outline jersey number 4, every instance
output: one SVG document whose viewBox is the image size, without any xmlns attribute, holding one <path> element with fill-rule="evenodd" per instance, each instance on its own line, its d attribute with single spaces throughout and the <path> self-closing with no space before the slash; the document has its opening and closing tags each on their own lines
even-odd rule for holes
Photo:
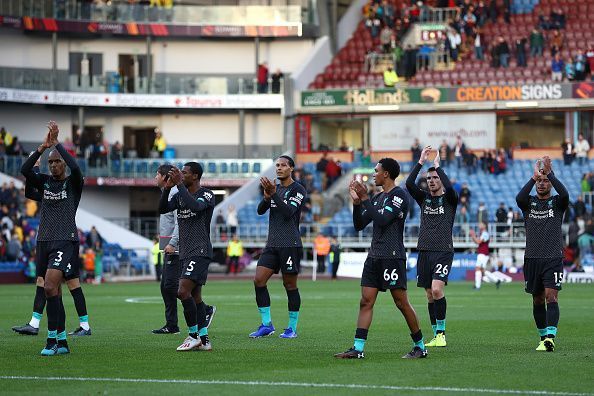
<svg viewBox="0 0 594 396">
<path fill-rule="evenodd" d="M 291 269 L 293 265 L 292 257 L 290 256 L 289 256 L 286 263 L 288 269 Z"/>
</svg>

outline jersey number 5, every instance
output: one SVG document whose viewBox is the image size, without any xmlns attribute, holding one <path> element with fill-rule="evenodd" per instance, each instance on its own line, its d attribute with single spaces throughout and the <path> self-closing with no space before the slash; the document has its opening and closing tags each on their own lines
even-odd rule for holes
<svg viewBox="0 0 594 396">
<path fill-rule="evenodd" d="M 192 272 L 194 268 L 194 264 L 197 262 L 193 261 L 190 261 L 190 263 L 188 265 L 187 270 L 188 272 Z"/>
</svg>

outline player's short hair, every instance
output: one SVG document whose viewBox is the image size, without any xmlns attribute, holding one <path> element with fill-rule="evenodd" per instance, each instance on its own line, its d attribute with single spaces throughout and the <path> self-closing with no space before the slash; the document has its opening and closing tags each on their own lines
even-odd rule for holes
<svg viewBox="0 0 594 396">
<path fill-rule="evenodd" d="M 193 162 L 188 162 L 183 165 L 189 167 L 192 173 L 198 176 L 198 180 L 200 180 L 203 174 L 203 169 L 201 165 L 199 163 L 192 161 Z"/>
<path fill-rule="evenodd" d="M 165 176 L 167 175 L 172 168 L 172 165 L 170 164 L 163 164 L 158 167 L 157 171 L 160 175 Z"/>
<path fill-rule="evenodd" d="M 436 168 L 432 166 L 433 167 L 428 168 L 427 173 L 432 172 L 436 172 Z"/>
<path fill-rule="evenodd" d="M 383 158 L 378 161 L 379 164 L 381 164 L 383 170 L 388 172 L 391 179 L 395 180 L 399 175 L 400 173 L 400 166 L 398 162 L 392 158 Z"/>
<path fill-rule="evenodd" d="M 295 163 L 293 159 L 289 156 L 285 155 L 282 155 L 278 157 L 279 159 L 282 158 L 287 160 L 289 164 L 289 166 L 294 168 L 295 167 Z"/>
</svg>

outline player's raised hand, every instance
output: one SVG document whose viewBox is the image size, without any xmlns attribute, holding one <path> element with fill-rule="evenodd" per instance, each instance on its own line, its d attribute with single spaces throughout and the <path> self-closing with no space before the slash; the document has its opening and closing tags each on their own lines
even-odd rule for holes
<svg viewBox="0 0 594 396">
<path fill-rule="evenodd" d="M 261 185 L 265 200 L 267 200 L 267 201 L 271 199 L 271 195 L 268 192 L 266 188 L 267 184 L 266 185 L 266 180 L 269 180 L 265 177 L 261 177 L 263 178 L 260 178 L 260 185 Z"/>
<path fill-rule="evenodd" d="M 538 159 L 535 163 L 533 169 L 533 174 L 532 179 L 536 181 L 538 181 L 539 178 L 542 173 L 541 168 L 542 170 L 542 164 L 543 164 L 541 159 Z"/>
<path fill-rule="evenodd" d="M 169 175 L 168 186 L 170 182 L 174 185 L 178 185 L 182 182 L 183 178 L 183 174 L 181 172 L 177 167 L 173 166 L 169 172 L 168 175 Z"/>
<path fill-rule="evenodd" d="M 354 181 L 354 189 L 359 199 L 362 201 L 369 199 L 368 192 L 368 191 L 365 185 L 358 181 Z"/>
<path fill-rule="evenodd" d="M 51 145 L 55 145 L 58 144 L 59 127 L 55 121 L 51 120 L 48 124 L 49 133 L 50 141 Z"/>
<path fill-rule="evenodd" d="M 470 229 L 469 232 L 469 236 L 472 238 L 474 238 L 476 235 L 475 231 L 473 230 L 475 229 Z"/>
<path fill-rule="evenodd" d="M 428 158 L 430 151 L 431 153 L 432 147 L 429 145 L 422 150 L 419 161 L 419 162 L 422 166 Z"/>
<path fill-rule="evenodd" d="M 433 162 L 433 167 L 438 168 L 440 165 L 440 155 L 439 150 L 436 150 L 436 155 Z"/>
<path fill-rule="evenodd" d="M 355 205 L 359 205 L 361 202 L 355 190 L 354 184 L 356 180 L 352 180 L 349 185 L 349 194 L 352 200 Z"/>
<path fill-rule="evenodd" d="M 43 143 L 39 146 L 38 151 L 42 153 L 45 150 L 51 147 L 52 146 L 51 141 L 50 132 L 48 131 L 45 136 Z"/>
<path fill-rule="evenodd" d="M 269 192 L 271 196 L 275 194 L 276 193 L 277 185 L 277 180 L 276 178 L 271 182 L 270 183 L 269 188 Z"/>
<path fill-rule="evenodd" d="M 549 156 L 545 156 L 542 158 L 543 164 L 542 172 L 544 175 L 548 175 L 552 170 L 552 162 L 550 157 Z"/>
</svg>

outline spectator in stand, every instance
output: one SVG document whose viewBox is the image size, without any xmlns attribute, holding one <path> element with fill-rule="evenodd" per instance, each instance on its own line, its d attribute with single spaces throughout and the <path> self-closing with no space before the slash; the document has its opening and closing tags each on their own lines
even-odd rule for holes
<svg viewBox="0 0 594 396">
<path fill-rule="evenodd" d="M 576 55 L 574 63 L 575 67 L 575 80 L 577 81 L 581 81 L 585 80 L 587 69 L 587 59 L 585 54 L 583 50 L 579 50 Z"/>
<path fill-rule="evenodd" d="M 392 66 L 388 66 L 384 73 L 383 72 L 384 85 L 389 88 L 395 86 L 395 84 L 399 82 L 399 80 L 398 76 Z"/>
<path fill-rule="evenodd" d="M 591 43 L 589 48 L 587 52 L 586 51 L 587 69 L 588 71 L 591 75 L 591 79 L 594 80 L 594 44 Z"/>
<path fill-rule="evenodd" d="M 379 34 L 381 25 L 381 21 L 373 11 L 372 11 L 365 23 L 366 26 L 369 30 L 372 37 L 372 38 L 376 38 Z"/>
<path fill-rule="evenodd" d="M 459 32 L 454 29 L 450 28 L 447 33 L 447 42 L 449 46 L 451 60 L 455 62 L 458 60 L 459 48 L 462 42 L 462 40 Z"/>
<path fill-rule="evenodd" d="M 470 175 L 475 174 L 478 166 L 478 158 L 474 152 L 473 151 L 469 151 L 468 153 L 467 151 L 465 163 L 468 175 Z"/>
<path fill-rule="evenodd" d="M 455 216 L 455 223 L 460 224 L 461 228 L 461 232 L 462 236 L 468 235 L 469 224 L 470 220 L 470 216 L 468 212 L 468 210 L 466 206 L 461 206 L 459 210 L 457 212 Z"/>
<path fill-rule="evenodd" d="M 508 44 L 502 36 L 499 36 L 497 40 L 496 53 L 498 57 L 500 66 L 506 69 L 509 65 L 510 50 Z"/>
<path fill-rule="evenodd" d="M 261 94 L 269 92 L 268 91 L 268 77 L 269 71 L 268 67 L 267 62 L 262 62 L 264 63 L 259 64 L 257 70 L 257 92 Z"/>
<path fill-rule="evenodd" d="M 583 193 L 592 191 L 591 190 L 591 188 L 589 180 L 589 175 L 587 172 L 585 175 L 584 173 L 580 183 L 581 191 Z"/>
<path fill-rule="evenodd" d="M 560 53 L 556 53 L 553 58 L 551 62 L 551 77 L 552 81 L 557 81 L 561 82 L 563 80 L 563 76 L 564 64 L 562 59 Z"/>
<path fill-rule="evenodd" d="M 12 144 L 8 146 L 7 145 L 6 153 L 7 155 L 16 156 L 23 156 L 25 153 L 24 149 L 21 144 L 17 137 L 15 136 L 12 140 Z"/>
<path fill-rule="evenodd" d="M 326 265 L 325 265 L 327 257 L 330 251 L 330 241 L 321 231 L 316 237 L 313 242 L 315 251 L 317 256 L 317 268 L 316 273 L 324 273 L 326 270 Z"/>
<path fill-rule="evenodd" d="M 122 147 L 119 141 L 117 141 L 111 146 L 110 153 L 110 159 L 112 162 L 112 169 L 118 170 L 119 172 L 121 162 L 122 154 Z"/>
<path fill-rule="evenodd" d="M 440 160 L 445 166 L 448 166 L 451 153 L 451 150 L 447 143 L 448 142 L 444 139 L 438 149 L 439 150 Z"/>
<path fill-rule="evenodd" d="M 335 280 L 337 279 L 337 272 L 340 262 L 340 257 L 342 249 L 336 237 L 334 235 L 331 239 L 330 255 L 330 262 L 332 266 L 332 279 Z"/>
<path fill-rule="evenodd" d="M 80 128 L 75 131 L 73 139 L 73 143 L 78 157 L 84 157 L 84 149 L 85 149 L 82 145 L 82 133 Z"/>
<path fill-rule="evenodd" d="M 497 3 L 495 0 L 490 0 L 489 5 L 489 15 L 493 24 L 495 24 L 497 21 L 498 14 Z"/>
<path fill-rule="evenodd" d="M 327 184 L 326 188 L 330 188 L 335 181 L 341 176 L 342 170 L 342 169 L 339 162 L 335 158 L 331 158 L 328 162 L 326 166 L 326 170 L 325 171 L 327 179 Z"/>
<path fill-rule="evenodd" d="M 153 144 L 153 151 L 157 151 L 159 158 L 163 158 L 167 145 L 162 133 L 159 128 L 155 128 L 154 130 L 155 138 Z"/>
<path fill-rule="evenodd" d="M 532 57 L 537 56 L 542 56 L 543 52 L 544 42 L 544 36 L 541 30 L 535 27 L 530 34 L 530 54 Z"/>
<path fill-rule="evenodd" d="M 587 214 L 587 209 L 583 199 L 581 195 L 578 195 L 577 199 L 573 204 L 573 212 L 575 218 L 585 218 Z"/>
<path fill-rule="evenodd" d="M 507 24 L 511 24 L 511 0 L 503 0 L 504 10 L 504 20 Z M 494 1 L 496 0 L 491 0 Z"/>
<path fill-rule="evenodd" d="M 383 0 L 382 2 L 383 16 L 383 20 L 384 24 L 385 24 L 391 28 L 394 26 L 394 21 L 395 13 L 394 8 L 391 3 L 390 4 L 387 0 Z"/>
<path fill-rule="evenodd" d="M 238 223 L 238 217 L 236 209 L 234 205 L 229 205 L 228 207 L 226 220 L 226 224 L 228 233 L 232 234 L 232 235 L 237 233 Z"/>
<path fill-rule="evenodd" d="M 89 247 L 85 250 L 84 259 L 84 271 L 85 269 L 84 281 L 87 283 L 92 283 L 94 279 L 95 267 L 95 263 L 96 255 L 93 249 Z M 162 270 L 162 261 L 161 254 L 162 253 L 158 252 L 158 261 L 155 263 L 154 261 L 155 266 L 157 281 L 160 281 Z M 156 239 L 156 245 L 158 248 L 158 239 L 154 238 Z"/>
<path fill-rule="evenodd" d="M 391 52 L 391 39 L 393 32 L 391 28 L 387 25 L 385 25 L 381 31 L 380 34 L 380 42 L 382 46 L 384 55 L 385 54 L 387 54 Z"/>
<path fill-rule="evenodd" d="M 467 37 L 471 37 L 474 36 L 474 30 L 477 24 L 477 19 L 476 17 L 473 13 L 473 8 L 471 7 L 469 8 L 468 8 L 463 18 L 464 31 Z"/>
<path fill-rule="evenodd" d="M 477 25 L 479 28 L 484 26 L 488 19 L 489 15 L 489 11 L 483 0 L 481 0 L 478 4 L 474 11 L 474 13 L 477 19 Z"/>
<path fill-rule="evenodd" d="M 460 198 L 464 198 L 468 206 L 470 204 L 470 200 L 472 195 L 471 191 L 469 188 L 468 184 L 466 182 L 462 184 L 462 187 L 459 194 Z"/>
<path fill-rule="evenodd" d="M 527 66 L 526 55 L 526 45 L 527 41 L 526 38 L 519 38 L 521 39 L 517 39 L 515 44 L 516 48 L 516 57 L 517 65 L 520 67 L 525 67 Z"/>
<path fill-rule="evenodd" d="M 495 175 L 499 175 L 500 174 L 505 173 L 507 167 L 506 158 L 506 154 L 504 149 L 500 149 L 497 153 L 497 154 L 493 163 L 493 169 L 492 173 Z"/>
<path fill-rule="evenodd" d="M 466 154 L 466 147 L 460 135 L 458 135 L 456 139 L 456 143 L 455 143 L 453 151 L 454 151 L 454 155 L 458 169 L 460 169 L 464 164 L 464 162 Z"/>
<path fill-rule="evenodd" d="M 485 203 L 481 201 L 477 210 L 477 222 L 479 223 L 483 223 L 487 226 L 489 222 L 489 218 L 488 209 L 485 204 Z"/>
<path fill-rule="evenodd" d="M 3 126 L 1 129 L 0 127 L 0 139 L 2 144 L 5 148 L 11 146 L 13 141 L 13 137 L 11 133 L 7 131 Z"/>
<path fill-rule="evenodd" d="M 6 260 L 12 262 L 17 261 L 21 255 L 22 247 L 21 242 L 20 242 L 17 234 L 14 232 L 11 238 L 6 245 Z"/>
<path fill-rule="evenodd" d="M 478 28 L 474 28 L 474 50 L 475 56 L 477 60 L 483 60 L 484 58 L 484 47 L 483 49 L 484 41 L 484 35 Z"/>
<path fill-rule="evenodd" d="M 90 231 L 89 232 L 86 236 L 86 242 L 88 247 L 93 248 L 98 245 L 102 247 L 102 243 L 103 239 L 99 233 L 95 226 L 92 226 Z"/>
<path fill-rule="evenodd" d="M 552 56 L 554 56 L 556 52 L 560 52 L 563 48 L 564 41 L 564 37 L 562 33 L 558 30 L 554 30 L 550 39 L 551 51 Z M 553 49 L 556 51 L 553 54 Z"/>
<path fill-rule="evenodd" d="M 271 81 L 272 79 L 271 86 L 271 90 L 273 94 L 279 94 L 281 91 L 281 82 L 284 78 L 284 74 L 277 68 L 274 74 L 272 74 Z"/>
<path fill-rule="evenodd" d="M 431 63 L 431 55 L 436 52 L 435 51 L 435 47 L 427 44 L 424 44 L 419 48 L 418 53 L 418 59 L 420 60 L 419 69 L 429 70 Z"/>
<path fill-rule="evenodd" d="M 544 15 L 542 12 L 539 14 L 538 21 L 539 21 L 538 24 L 539 28 L 543 30 L 547 30 L 552 29 L 552 24 L 548 16 Z"/>
<path fill-rule="evenodd" d="M 415 164 L 419 161 L 421 155 L 422 149 L 422 147 L 420 143 L 418 138 L 415 138 L 414 142 L 410 149 L 412 154 L 412 163 Z"/>
<path fill-rule="evenodd" d="M 317 173 L 321 176 L 322 182 L 322 190 L 326 190 L 327 181 L 326 172 L 326 168 L 329 162 L 328 156 L 328 152 L 323 152 L 322 156 L 318 162 L 316 164 L 316 169 Z"/>
<path fill-rule="evenodd" d="M 590 150 L 590 146 L 588 142 L 584 137 L 583 134 L 579 134 L 578 137 L 578 141 L 576 144 L 575 150 L 579 165 L 583 165 L 587 163 L 589 150 Z"/>
<path fill-rule="evenodd" d="M 313 189 L 313 190 L 309 196 L 311 204 L 311 211 L 314 222 L 319 222 L 321 217 L 322 211 L 323 209 L 324 199 L 321 193 L 317 189 Z"/>
<path fill-rule="evenodd" d="M 566 18 L 564 13 L 562 9 L 560 8 L 556 8 L 551 11 L 550 16 L 550 21 L 552 28 L 557 29 L 565 29 L 566 22 Z"/>
<path fill-rule="evenodd" d="M 561 145 L 563 152 L 564 165 L 571 165 L 575 157 L 575 150 L 574 146 L 569 138 L 568 137 L 562 145 Z"/>
<path fill-rule="evenodd" d="M 508 212 L 507 210 L 504 202 L 500 202 L 500 205 L 496 211 L 495 215 L 497 223 L 496 231 L 499 235 L 505 233 L 507 227 L 504 225 L 507 221 L 508 217 Z"/>
<path fill-rule="evenodd" d="M 567 80 L 571 82 L 575 80 L 576 73 L 575 66 L 571 57 L 567 57 L 567 61 L 565 64 L 565 75 L 567 79 Z"/>
</svg>

